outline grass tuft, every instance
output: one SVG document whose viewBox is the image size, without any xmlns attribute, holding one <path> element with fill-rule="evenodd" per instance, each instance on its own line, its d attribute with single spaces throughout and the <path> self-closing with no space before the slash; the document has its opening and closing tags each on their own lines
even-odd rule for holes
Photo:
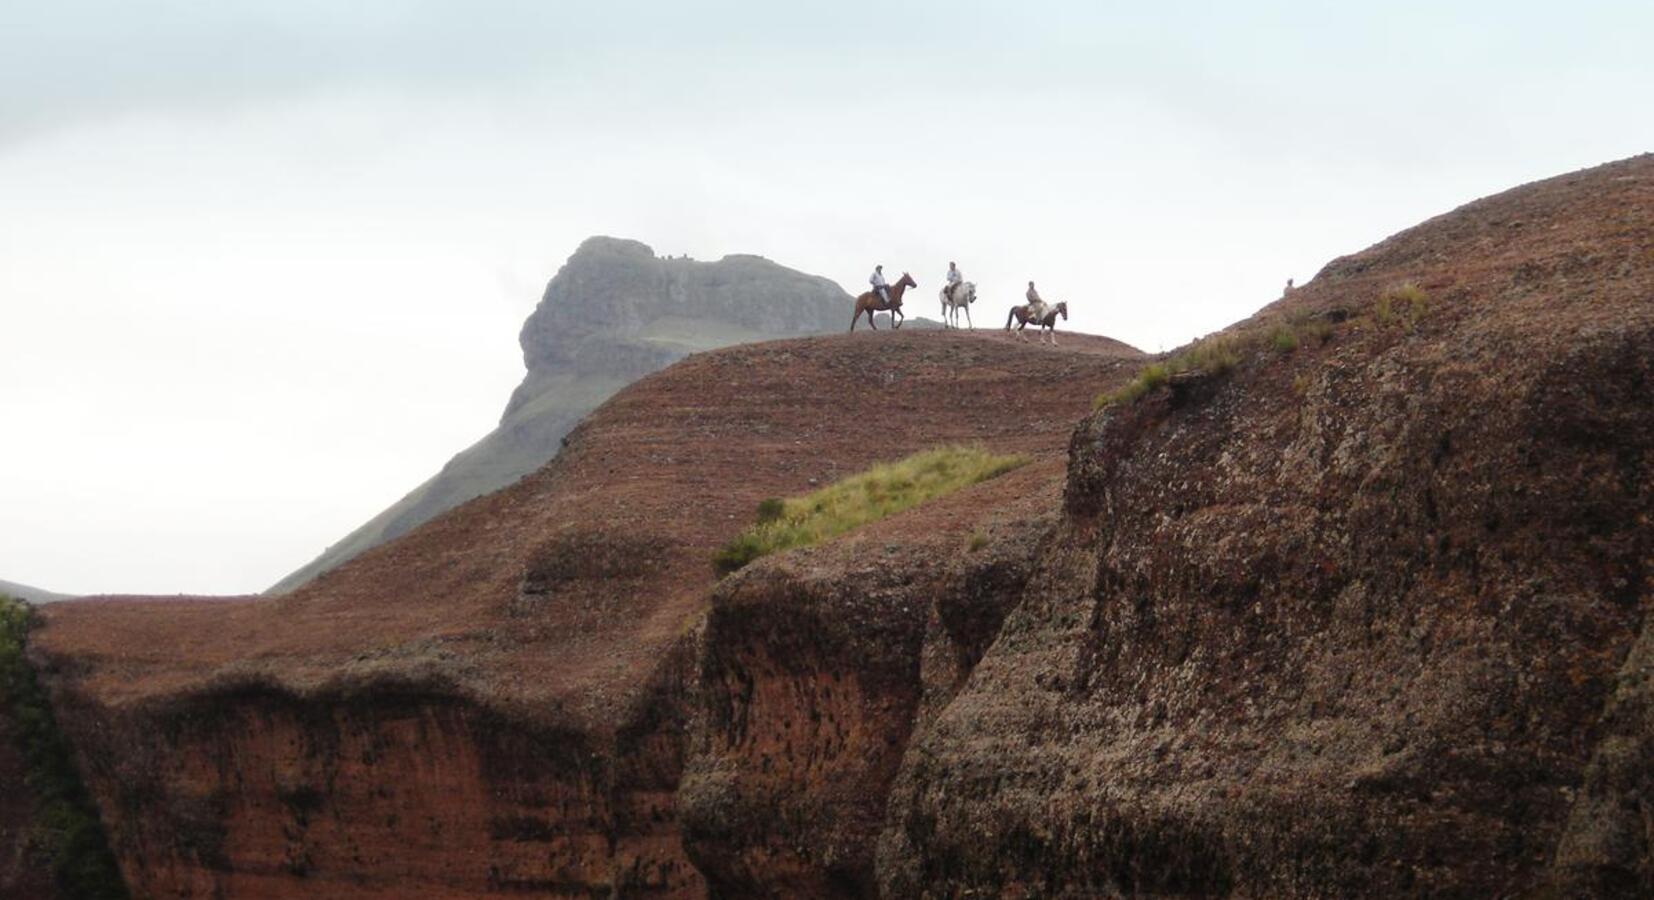
<svg viewBox="0 0 1654 900">
<path fill-rule="evenodd" d="M 1117 403 L 1132 403 L 1169 381 L 1172 376 L 1187 372 L 1200 372 L 1223 376 L 1238 367 L 1243 358 L 1262 348 L 1266 344 L 1282 355 L 1293 353 L 1306 341 L 1319 348 L 1333 339 L 1334 326 L 1323 318 L 1302 313 L 1287 321 L 1279 321 L 1266 333 L 1258 329 L 1220 334 L 1198 341 L 1186 350 L 1163 361 L 1149 364 L 1139 371 L 1135 378 L 1115 391 L 1102 393 L 1094 397 L 1092 411 Z M 1408 294 L 1408 309 L 1421 308 L 1423 299 L 1414 302 Z M 1381 312 L 1393 302 L 1380 297 Z"/>
<path fill-rule="evenodd" d="M 1093 402 L 1093 411 L 1114 403 L 1132 403 L 1168 381 L 1171 373 L 1167 365 L 1163 363 L 1153 363 L 1142 368 L 1134 379 L 1115 391 L 1099 393 Z"/>
<path fill-rule="evenodd" d="M 1171 375 L 1187 371 L 1199 371 L 1217 375 L 1227 374 L 1239 365 L 1243 351 L 1247 348 L 1242 336 L 1226 332 L 1197 342 L 1188 350 L 1174 358 L 1168 365 Z"/>
<path fill-rule="evenodd" d="M 1222 334 L 1196 342 L 1189 349 L 1162 362 L 1152 363 L 1142 368 L 1134 379 L 1115 391 L 1101 393 L 1093 400 L 1093 411 L 1114 403 L 1131 403 L 1168 382 L 1173 375 L 1191 371 L 1200 371 L 1216 374 L 1226 374 L 1239 364 L 1245 345 L 1240 337 L 1232 334 Z"/>
<path fill-rule="evenodd" d="M 1301 338 L 1314 342 L 1316 346 L 1323 346 L 1331 340 L 1334 332 L 1332 324 L 1323 318 L 1309 318 L 1293 326 L 1295 331 Z"/>
<path fill-rule="evenodd" d="M 1428 313 L 1430 300 L 1427 292 L 1411 281 L 1406 281 L 1391 286 L 1381 291 L 1375 304 L 1374 317 L 1379 325 L 1385 327 L 1398 324 L 1411 333 Z"/>
<path fill-rule="evenodd" d="M 1030 461 L 1025 456 L 992 454 L 980 446 L 947 446 L 918 453 L 895 462 L 881 464 L 803 496 L 766 500 L 759 507 L 757 522 L 740 533 L 714 555 L 713 567 L 720 576 L 727 575 L 766 555 L 821 542 L 943 495 L 1008 472 Z"/>
</svg>

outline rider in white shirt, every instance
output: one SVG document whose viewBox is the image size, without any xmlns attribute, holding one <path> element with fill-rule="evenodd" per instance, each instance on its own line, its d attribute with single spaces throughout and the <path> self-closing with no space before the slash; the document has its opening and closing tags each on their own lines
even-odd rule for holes
<svg viewBox="0 0 1654 900">
<path fill-rule="evenodd" d="M 952 298 L 954 290 L 963 280 L 962 274 L 957 268 L 956 263 L 950 261 L 948 271 L 945 277 L 945 288 L 950 298 Z"/>
<path fill-rule="evenodd" d="M 890 301 L 886 282 L 882 272 L 882 264 L 876 265 L 875 269 L 869 279 L 870 284 L 876 292 L 887 305 Z"/>
<path fill-rule="evenodd" d="M 1029 281 L 1026 296 L 1028 303 L 1027 310 L 1031 321 L 1040 321 L 1048 314 L 1048 306 L 1035 289 L 1034 281 Z"/>
</svg>

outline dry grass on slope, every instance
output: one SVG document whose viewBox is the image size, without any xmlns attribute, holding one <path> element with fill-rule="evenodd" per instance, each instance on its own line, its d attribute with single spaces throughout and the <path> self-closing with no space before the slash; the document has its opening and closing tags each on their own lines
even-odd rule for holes
<svg viewBox="0 0 1654 900">
<path fill-rule="evenodd" d="M 977 445 L 955 445 L 923 451 L 892 463 L 882 463 L 809 494 L 788 499 L 770 498 L 758 504 L 758 520 L 722 548 L 714 557 L 714 569 L 721 575 L 728 574 L 765 555 L 828 540 L 860 526 L 899 513 L 914 506 L 1005 473 L 1030 461 L 1022 454 L 994 454 Z"/>
</svg>

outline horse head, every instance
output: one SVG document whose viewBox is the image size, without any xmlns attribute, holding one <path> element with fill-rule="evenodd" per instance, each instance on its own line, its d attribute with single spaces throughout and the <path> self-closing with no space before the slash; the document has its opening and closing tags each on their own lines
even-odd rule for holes
<svg viewBox="0 0 1654 900">
<path fill-rule="evenodd" d="M 1066 301 L 1062 301 L 1057 303 L 1055 307 L 1056 310 L 1066 322 L 1068 318 L 1068 311 Z"/>
<path fill-rule="evenodd" d="M 904 272 L 901 277 L 894 286 L 903 286 L 913 288 L 917 288 L 916 282 L 909 273 Z"/>
<path fill-rule="evenodd" d="M 963 302 L 967 305 L 974 302 L 976 298 L 976 288 L 973 282 L 964 282 L 962 288 Z"/>
</svg>

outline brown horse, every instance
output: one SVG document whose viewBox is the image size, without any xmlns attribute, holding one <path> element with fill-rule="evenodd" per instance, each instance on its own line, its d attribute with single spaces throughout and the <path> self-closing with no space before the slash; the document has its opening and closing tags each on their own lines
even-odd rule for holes
<svg viewBox="0 0 1654 900">
<path fill-rule="evenodd" d="M 1013 319 L 1018 322 L 1017 330 L 1020 337 L 1026 340 L 1023 330 L 1031 321 L 1040 329 L 1041 343 L 1045 342 L 1047 330 L 1050 334 L 1050 342 L 1054 347 L 1056 343 L 1054 328 L 1059 314 L 1065 322 L 1068 317 L 1066 301 L 1047 306 L 1047 312 L 1036 320 L 1030 312 L 1030 304 L 1015 306 L 1010 311 L 1005 328 L 1009 332 Z"/>
<path fill-rule="evenodd" d="M 918 286 L 908 273 L 904 272 L 899 280 L 888 287 L 889 301 L 887 305 L 876 291 L 865 292 L 857 297 L 850 331 L 853 332 L 859 318 L 865 311 L 870 326 L 876 330 L 873 314 L 877 311 L 890 311 L 893 319 L 892 328 L 899 328 L 906 316 L 901 312 L 902 296 L 906 288 Z"/>
</svg>

